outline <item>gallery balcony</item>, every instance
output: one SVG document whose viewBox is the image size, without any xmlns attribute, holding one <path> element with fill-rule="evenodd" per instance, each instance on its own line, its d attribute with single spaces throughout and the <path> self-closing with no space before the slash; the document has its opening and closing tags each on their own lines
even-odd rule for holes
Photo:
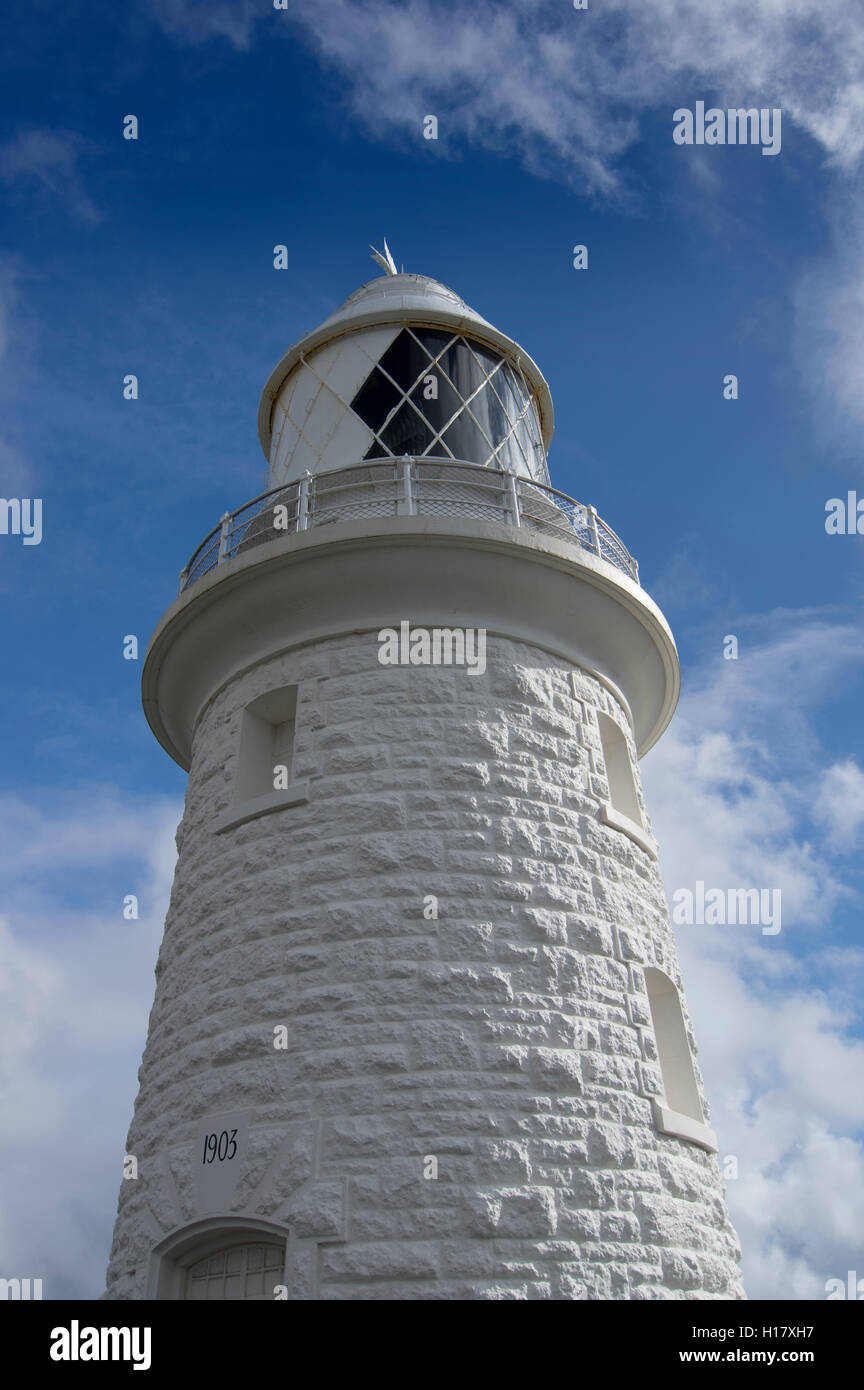
<svg viewBox="0 0 864 1390">
<path fill-rule="evenodd" d="M 528 530 L 574 543 L 609 563 L 638 583 L 638 565 L 621 541 L 590 505 L 583 504 L 556 490 L 509 472 L 445 458 L 408 457 L 367 461 L 338 470 L 306 476 L 261 494 L 233 512 L 225 514 L 196 550 L 180 576 L 181 593 L 217 567 L 259 545 L 284 536 L 339 522 L 385 516 L 474 517 Z"/>
</svg>

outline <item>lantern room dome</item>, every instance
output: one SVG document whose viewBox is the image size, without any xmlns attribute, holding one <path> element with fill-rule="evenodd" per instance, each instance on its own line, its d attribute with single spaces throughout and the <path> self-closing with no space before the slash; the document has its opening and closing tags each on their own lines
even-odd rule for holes
<svg viewBox="0 0 864 1390">
<path fill-rule="evenodd" d="M 417 274 L 404 273 L 379 276 L 361 286 L 331 315 L 322 323 L 321 328 L 349 322 L 374 308 L 388 310 L 395 308 L 409 315 L 416 312 L 423 313 L 438 306 L 442 311 L 458 312 L 461 317 L 474 319 L 478 325 L 487 328 L 492 327 L 450 288 L 431 278 Z"/>
<path fill-rule="evenodd" d="M 333 314 L 286 353 L 266 383 L 259 411 L 259 437 L 270 464 L 272 485 L 369 459 L 407 456 L 450 458 L 503 469 L 548 483 L 546 453 L 554 426 L 550 391 L 538 367 L 522 349 L 466 304 L 452 289 L 428 277 L 404 272 L 376 277 L 356 290 Z"/>
</svg>

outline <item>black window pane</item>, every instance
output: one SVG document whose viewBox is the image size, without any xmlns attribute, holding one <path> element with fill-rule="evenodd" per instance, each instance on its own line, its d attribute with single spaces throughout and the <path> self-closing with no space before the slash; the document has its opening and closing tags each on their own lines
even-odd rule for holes
<svg viewBox="0 0 864 1390">
<path fill-rule="evenodd" d="M 477 343 L 472 341 L 470 345 L 472 351 L 479 359 L 484 371 L 487 376 L 492 374 L 496 367 L 501 361 L 500 355 L 489 349 Z"/>
<path fill-rule="evenodd" d="M 380 432 L 382 440 L 395 455 L 418 455 L 423 453 L 433 439 L 433 433 L 412 407 L 406 401 L 396 413 L 384 430 Z"/>
<path fill-rule="evenodd" d="M 444 370 L 463 400 L 467 399 L 485 379 L 485 374 L 477 360 L 464 342 L 459 340 L 446 350 L 439 360 Z"/>
<path fill-rule="evenodd" d="M 434 440 L 433 444 L 429 448 L 427 456 L 431 458 L 439 457 L 444 458 L 451 458 L 452 454 L 449 450 L 444 440 L 439 437 Z"/>
<path fill-rule="evenodd" d="M 350 404 L 352 408 L 368 427 L 378 431 L 389 413 L 400 399 L 400 392 L 375 368 L 365 382 Z"/>
<path fill-rule="evenodd" d="M 453 339 L 454 333 L 430 328 L 416 328 L 412 331 L 433 357 L 438 355 L 443 348 Z"/>
<path fill-rule="evenodd" d="M 387 350 L 379 360 L 380 365 L 405 392 L 414 384 L 418 377 L 430 364 L 428 355 L 407 330 L 402 330 Z"/>
<path fill-rule="evenodd" d="M 409 397 L 436 433 L 441 429 L 462 406 L 462 401 L 441 371 L 434 365 L 430 363 L 426 372 Z M 435 395 L 429 396 L 433 391 Z"/>
<path fill-rule="evenodd" d="M 470 417 L 463 412 L 453 423 L 442 437 L 453 454 L 455 458 L 484 465 L 491 450 L 477 426 Z"/>
</svg>

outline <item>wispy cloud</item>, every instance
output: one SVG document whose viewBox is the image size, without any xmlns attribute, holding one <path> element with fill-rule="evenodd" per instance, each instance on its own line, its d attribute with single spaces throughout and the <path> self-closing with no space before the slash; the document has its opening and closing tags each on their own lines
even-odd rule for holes
<svg viewBox="0 0 864 1390">
<path fill-rule="evenodd" d="M 517 154 L 533 171 L 568 176 L 590 191 L 609 193 L 621 187 L 616 158 L 639 138 L 638 116 L 665 103 L 689 104 L 691 97 L 715 95 L 721 104 L 779 106 L 820 144 L 832 163 L 851 170 L 864 150 L 864 87 L 860 82 L 864 45 L 857 0 L 841 0 L 827 8 L 801 0 L 733 0 L 718 10 L 699 0 L 655 0 L 650 6 L 615 0 L 583 13 L 566 4 L 539 6 L 532 0 L 512 0 L 505 5 L 483 0 L 469 7 L 437 0 L 335 0 L 324 6 L 313 0 L 295 0 L 288 13 L 304 30 L 324 58 L 347 78 L 353 110 L 377 129 L 409 125 L 416 134 L 420 107 L 445 111 L 448 136 L 459 135 L 482 147 Z"/>
<path fill-rule="evenodd" d="M 92 147 L 91 143 L 77 133 L 59 129 L 26 128 L 20 130 L 0 147 L 0 180 L 12 196 L 35 200 L 39 205 L 53 207 L 59 204 L 75 219 L 92 224 L 100 221 L 101 215 L 85 190 L 80 170 L 80 160 Z"/>
<path fill-rule="evenodd" d="M 860 455 L 860 432 L 864 422 L 864 274 L 860 251 L 864 230 L 864 197 L 859 190 L 835 188 L 827 208 L 831 224 L 832 246 L 830 257 L 813 265 L 794 289 L 795 327 L 795 348 L 799 370 L 808 395 L 817 402 L 827 393 L 836 406 L 835 412 L 821 412 L 822 436 L 831 444 L 851 444 L 856 460 Z"/>
<path fill-rule="evenodd" d="M 419 117 L 436 106 L 447 113 L 447 130 L 485 148 L 517 154 L 533 171 L 572 175 L 595 192 L 611 192 L 620 185 L 614 161 L 639 137 L 638 115 L 665 102 L 714 93 L 721 103 L 781 106 L 822 148 L 837 167 L 852 170 L 864 149 L 864 39 L 857 0 L 835 0 L 831 6 L 814 6 L 810 0 L 729 0 L 719 11 L 700 0 L 652 0 L 651 5 L 633 5 L 631 0 L 605 0 L 604 6 L 576 12 L 568 2 L 538 7 L 536 0 L 480 0 L 468 7 L 453 0 L 293 0 L 278 17 L 301 27 L 326 62 L 338 68 L 349 84 L 348 97 L 356 113 L 380 130 L 409 126 L 416 135 Z M 254 24 L 265 15 L 255 3 L 209 4 L 199 0 L 151 0 L 151 13 L 164 30 L 189 43 L 222 36 L 240 49 L 250 46 Z"/>
<path fill-rule="evenodd" d="M 150 0 L 151 9 L 155 19 L 166 32 L 185 42 L 199 44 L 212 39 L 224 39 L 240 50 L 248 49 L 255 22 L 268 13 L 272 17 L 272 4 L 266 7 L 255 0 L 199 0 Z"/>
</svg>

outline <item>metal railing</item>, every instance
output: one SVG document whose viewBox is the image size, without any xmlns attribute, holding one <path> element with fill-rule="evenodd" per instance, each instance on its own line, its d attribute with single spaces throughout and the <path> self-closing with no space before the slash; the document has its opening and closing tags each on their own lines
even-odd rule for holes
<svg viewBox="0 0 864 1390">
<path fill-rule="evenodd" d="M 333 471 L 304 477 L 263 493 L 232 513 L 226 513 L 194 553 L 180 577 L 180 593 L 222 563 L 274 538 L 346 520 L 385 515 L 469 516 L 494 520 L 574 542 L 615 566 L 638 583 L 638 566 L 626 548 L 591 506 L 581 504 L 554 489 L 512 473 L 450 459 L 423 456 L 370 461 Z"/>
</svg>

